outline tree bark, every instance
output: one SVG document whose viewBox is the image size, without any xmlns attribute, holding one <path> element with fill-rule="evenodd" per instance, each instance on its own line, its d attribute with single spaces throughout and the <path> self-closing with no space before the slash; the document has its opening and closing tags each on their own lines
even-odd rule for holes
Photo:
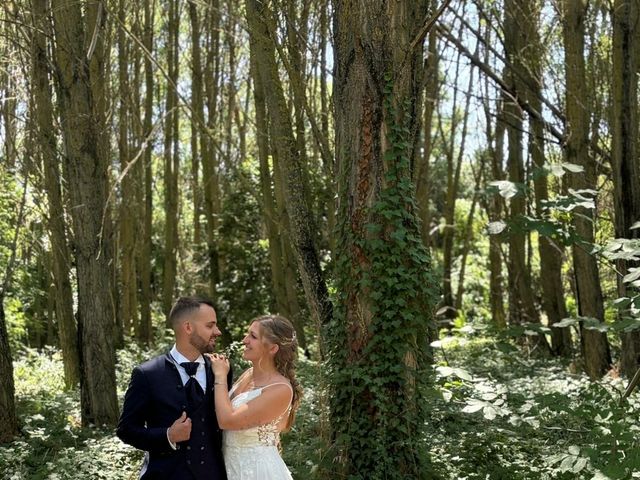
<svg viewBox="0 0 640 480">
<path fill-rule="evenodd" d="M 219 0 L 213 0 L 209 3 L 207 22 L 208 39 L 207 54 L 204 73 L 207 110 L 207 128 L 210 133 L 203 141 L 202 159 L 204 200 L 204 207 L 207 224 L 207 249 L 209 264 L 209 289 L 211 297 L 215 298 L 220 275 L 218 248 L 217 244 L 218 240 L 219 216 L 221 212 L 221 197 L 219 181 L 219 145 L 215 131 L 219 123 L 220 83 L 220 7 Z"/>
<path fill-rule="evenodd" d="M 16 414 L 14 395 L 15 391 L 11 350 L 9 342 L 4 307 L 4 294 L 0 291 L 0 444 L 10 442 L 18 433 L 18 422 Z"/>
<path fill-rule="evenodd" d="M 636 0 L 616 0 L 613 7 L 613 68 L 611 121 L 612 147 L 611 151 L 614 193 L 615 234 L 617 238 L 638 238 L 640 234 L 638 229 L 631 230 L 632 225 L 640 219 L 640 167 L 638 143 L 638 90 L 637 77 L 639 69 L 640 41 L 640 29 L 637 24 L 640 19 L 640 8 Z M 622 345 L 620 362 L 622 372 L 630 378 L 640 369 L 640 331 L 621 332 Z M 616 263 L 620 275 L 617 280 L 619 297 L 627 296 L 627 287 L 621 278 L 628 273 L 629 266 L 636 266 L 637 262 L 627 262 L 619 259 Z"/>
<path fill-rule="evenodd" d="M 153 298 L 151 286 L 152 221 L 153 207 L 153 167 L 152 163 L 153 119 L 154 68 L 150 56 L 153 51 L 153 20 L 155 10 L 154 6 L 155 2 L 144 1 L 144 27 L 143 44 L 148 53 L 144 55 L 144 67 L 145 89 L 143 131 L 144 138 L 142 148 L 144 148 L 142 159 L 143 177 L 143 210 L 142 233 L 140 252 L 140 322 L 141 326 L 138 338 L 143 343 L 150 344 L 153 336 L 152 328 L 151 305 Z"/>
<path fill-rule="evenodd" d="M 439 74 L 438 37 L 434 28 L 429 34 L 428 53 L 426 62 L 425 75 L 426 80 L 424 110 L 423 131 L 423 139 L 424 145 L 422 157 L 417 159 L 414 170 L 414 175 L 416 187 L 416 197 L 421 223 L 421 235 L 424 245 L 430 247 L 431 215 L 429 207 L 430 195 L 430 171 L 429 164 L 433 146 L 433 136 L 432 132 L 433 118 L 440 87 Z"/>
<path fill-rule="evenodd" d="M 509 234 L 508 285 L 509 283 L 509 320 L 512 325 L 541 322 L 535 306 L 532 288 L 531 275 L 526 262 L 526 235 L 515 228 Z M 524 95 L 527 87 L 522 80 L 522 73 L 527 71 L 528 66 L 523 62 L 529 39 L 518 20 L 531 8 L 528 0 L 506 0 L 504 5 L 505 17 L 505 48 L 509 65 L 506 69 L 506 82 L 517 95 Z M 507 125 L 508 147 L 507 167 L 509 181 L 522 185 L 526 183 L 523 153 L 523 112 L 515 102 L 510 99 L 505 102 L 504 112 Z M 510 199 L 510 219 L 517 225 L 526 214 L 526 197 L 522 193 Z M 540 334 L 534 344 L 548 347 L 546 338 Z"/>
<path fill-rule="evenodd" d="M 59 163 L 54 132 L 52 94 L 50 83 L 49 59 L 47 57 L 46 35 L 52 31 L 46 20 L 46 0 L 33 0 L 32 5 L 33 22 L 32 55 L 32 81 L 33 103 L 36 125 L 37 137 L 44 173 L 44 184 L 49 208 L 47 222 L 49 236 L 51 244 L 53 280 L 56 286 L 56 299 L 55 306 L 60 345 L 62 352 L 66 388 L 72 388 L 76 386 L 80 378 L 76 323 L 73 311 L 73 297 L 70 279 L 70 255 L 65 226 L 65 217 L 60 178 Z"/>
<path fill-rule="evenodd" d="M 587 98 L 585 90 L 586 82 L 584 58 L 584 18 L 587 6 L 580 0 L 563 0 L 563 33 L 565 53 L 566 100 L 567 118 L 569 133 L 565 151 L 565 157 L 567 162 L 583 166 L 585 173 L 569 174 L 571 186 L 576 189 L 596 189 L 596 166 L 589 152 L 588 129 L 588 113 L 584 107 L 583 99 Z M 573 264 L 577 297 L 578 311 L 580 315 L 604 321 L 604 306 L 596 258 L 589 253 L 594 242 L 593 221 L 593 212 L 582 207 L 577 207 L 573 219 L 573 225 L 580 241 L 573 244 Z M 588 330 L 581 327 L 581 347 L 587 373 L 592 378 L 600 378 L 607 370 L 611 362 L 609 345 L 606 335 L 594 330 Z"/>
<path fill-rule="evenodd" d="M 422 242 L 414 205 L 414 190 L 411 180 L 411 168 L 415 163 L 422 111 L 421 94 L 424 76 L 422 65 L 422 42 L 415 40 L 429 11 L 429 1 L 363 2 L 340 0 L 334 3 L 334 95 L 338 191 L 337 288 L 336 320 L 332 324 L 332 385 L 331 415 L 338 456 L 335 465 L 344 469 L 333 474 L 367 478 L 429 478 L 417 455 L 421 419 L 420 369 L 429 365 L 428 343 L 434 326 L 432 312 L 437 280 L 431 276 L 428 255 Z M 396 412 L 391 423 L 384 420 L 391 411 Z"/>
<path fill-rule="evenodd" d="M 118 119 L 118 153 L 121 171 L 126 173 L 121 178 L 121 195 L 119 213 L 119 228 L 121 303 L 121 318 L 124 332 L 129 335 L 133 327 L 137 322 L 137 291 L 135 237 L 135 170 L 131 169 L 129 163 L 132 159 L 130 153 L 129 135 L 132 129 L 130 118 L 129 106 L 130 102 L 129 71 L 130 59 L 129 54 L 130 46 L 123 26 L 118 29 L 118 84 L 119 88 Z M 127 23 L 126 0 L 119 0 L 118 7 L 119 22 L 123 25 Z"/>
<path fill-rule="evenodd" d="M 332 317 L 332 308 L 315 244 L 316 233 L 304 188 L 303 166 L 297 153 L 290 112 L 287 106 L 276 62 L 274 40 L 268 33 L 273 30 L 266 24 L 272 21 L 272 15 L 266 4 L 252 0 L 246 0 L 246 12 L 250 35 L 250 53 L 255 59 L 258 74 L 263 86 L 269 86 L 265 91 L 274 143 L 282 174 L 285 179 L 284 190 L 286 201 L 287 212 L 291 221 L 291 234 L 299 270 L 312 317 L 316 322 L 319 331 L 321 325 L 326 325 Z"/>
<path fill-rule="evenodd" d="M 115 374 L 115 357 L 113 345 L 114 315 L 111 293 L 111 255 L 104 229 L 108 212 L 107 194 L 108 190 L 108 159 L 105 148 L 104 103 L 103 92 L 99 83 L 105 80 L 103 57 L 104 8 L 102 3 L 90 4 L 83 2 L 70 3 L 63 0 L 53 0 L 51 5 L 54 21 L 55 49 L 55 72 L 58 107 L 60 112 L 65 154 L 65 171 L 72 207 L 78 287 L 78 324 L 81 355 L 81 409 L 83 425 L 100 424 L 115 425 L 118 419 Z"/>
<path fill-rule="evenodd" d="M 556 328 L 552 326 L 568 316 L 565 302 L 562 275 L 563 252 L 560 245 L 547 235 L 538 235 L 538 246 L 540 261 L 540 282 L 542 286 L 542 307 L 546 313 L 551 330 L 552 350 L 553 354 L 567 357 L 571 355 L 571 331 L 567 328 Z M 540 24 L 540 3 L 531 1 L 527 3 L 522 25 L 528 39 L 523 53 L 528 68 L 522 74 L 524 81 L 529 87 L 526 92 L 527 100 L 534 110 L 542 112 L 542 94 L 543 76 L 541 58 L 545 48 L 541 43 L 539 34 Z M 529 115 L 530 130 L 529 135 L 529 151 L 535 168 L 542 170 L 545 163 L 544 140 L 544 125 L 538 117 Z M 535 208 L 538 218 L 546 217 L 542 204 L 549 199 L 547 180 L 548 176 L 534 173 L 533 177 L 535 197 Z"/>
<path fill-rule="evenodd" d="M 174 292 L 176 285 L 178 237 L 178 183 L 180 162 L 179 153 L 179 131 L 178 96 L 176 90 L 178 82 L 179 68 L 179 33 L 180 25 L 179 6 L 180 0 L 169 0 L 169 8 L 167 50 L 168 79 L 165 117 L 164 160 L 164 196 L 165 217 L 162 307 L 168 323 L 168 315 L 174 300 Z"/>
</svg>

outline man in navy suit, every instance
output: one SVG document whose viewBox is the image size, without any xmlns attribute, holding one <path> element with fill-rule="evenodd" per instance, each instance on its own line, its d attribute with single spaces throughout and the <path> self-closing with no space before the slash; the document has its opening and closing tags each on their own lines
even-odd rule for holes
<svg viewBox="0 0 640 480">
<path fill-rule="evenodd" d="M 202 354 L 214 352 L 216 338 L 222 334 L 217 325 L 216 313 L 211 301 L 194 297 L 182 297 L 177 300 L 170 313 L 169 318 L 175 334 L 175 344 L 170 352 L 146 362 L 134 369 L 124 401 L 123 409 L 117 429 L 117 435 L 122 441 L 146 452 L 139 478 L 147 480 L 227 480 L 221 448 L 223 434 L 218 426 L 214 408 L 214 378 L 211 371 L 209 359 Z M 231 373 L 226 381 L 231 385 Z"/>
</svg>

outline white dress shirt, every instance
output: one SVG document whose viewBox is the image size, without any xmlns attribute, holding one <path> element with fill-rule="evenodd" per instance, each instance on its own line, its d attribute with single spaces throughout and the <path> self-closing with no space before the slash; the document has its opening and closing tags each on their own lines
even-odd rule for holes
<svg viewBox="0 0 640 480">
<path fill-rule="evenodd" d="M 179 364 L 185 362 L 190 362 L 190 360 L 183 356 L 177 349 L 175 343 L 170 352 L 170 354 L 176 363 L 178 368 L 177 368 L 182 380 L 183 386 L 188 382 L 189 377 L 184 368 Z M 204 359 L 202 355 L 201 355 L 194 361 L 200 364 L 198 367 L 195 377 L 198 382 L 202 388 L 203 392 L 206 392 L 206 367 Z"/>
<path fill-rule="evenodd" d="M 184 368 L 179 364 L 185 362 L 191 362 L 187 358 L 178 351 L 175 344 L 174 344 L 170 352 L 170 354 L 177 366 L 177 369 L 180 375 L 183 385 L 185 385 L 189 379 L 189 376 Z M 202 388 L 203 392 L 206 392 L 206 365 L 203 357 L 201 354 L 195 361 L 199 364 L 195 377 Z M 172 449 L 176 450 L 176 444 L 169 439 L 169 429 L 167 429 L 167 439 Z"/>
</svg>

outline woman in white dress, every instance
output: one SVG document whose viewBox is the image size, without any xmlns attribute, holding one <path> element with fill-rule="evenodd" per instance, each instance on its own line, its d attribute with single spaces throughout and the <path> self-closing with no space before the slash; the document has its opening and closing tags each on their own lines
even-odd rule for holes
<svg viewBox="0 0 640 480">
<path fill-rule="evenodd" d="M 215 381 L 215 409 L 219 425 L 223 430 L 223 452 L 228 480 L 280 480 L 293 479 L 279 453 L 279 433 L 291 428 L 302 394 L 302 390 L 296 379 L 294 366 L 297 355 L 297 343 L 295 331 L 291 323 L 282 316 L 266 315 L 253 320 L 243 341 L 245 346 L 243 357 L 254 365 L 244 372 L 228 393 L 226 380 L 230 365 L 224 356 L 217 354 L 210 355 Z"/>
</svg>

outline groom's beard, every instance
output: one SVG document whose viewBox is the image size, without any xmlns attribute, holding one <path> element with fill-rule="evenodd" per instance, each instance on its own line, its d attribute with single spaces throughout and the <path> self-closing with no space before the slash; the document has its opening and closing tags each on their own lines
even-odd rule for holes
<svg viewBox="0 0 640 480">
<path fill-rule="evenodd" d="M 199 336 L 195 332 L 189 337 L 189 342 L 192 346 L 198 350 L 200 354 L 211 353 L 215 352 L 215 337 L 214 337 L 208 341 L 205 340 Z"/>
</svg>

